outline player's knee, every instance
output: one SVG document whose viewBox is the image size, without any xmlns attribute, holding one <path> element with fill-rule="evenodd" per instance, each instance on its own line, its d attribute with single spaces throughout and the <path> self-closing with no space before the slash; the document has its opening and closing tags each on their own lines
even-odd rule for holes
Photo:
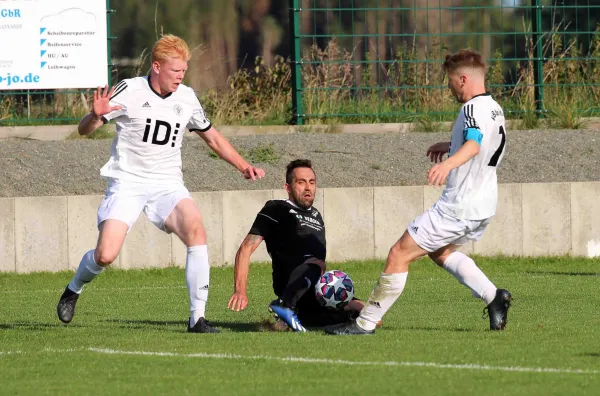
<svg viewBox="0 0 600 396">
<path fill-rule="evenodd" d="M 107 266 L 111 264 L 115 261 L 117 257 L 119 252 L 111 251 L 113 250 L 100 248 L 96 249 L 95 253 L 95 257 L 94 257 L 97 264 L 101 266 Z"/>
<path fill-rule="evenodd" d="M 206 243 L 206 233 L 203 225 L 201 221 L 197 221 L 190 225 L 186 233 L 186 244 L 189 246 L 204 244 Z"/>
<path fill-rule="evenodd" d="M 411 260 L 406 260 L 406 253 L 400 241 L 399 241 L 393 245 L 390 249 L 388 254 L 388 258 L 396 262 L 397 261 L 409 261 Z"/>
<path fill-rule="evenodd" d="M 390 248 L 389 255 L 396 257 L 400 257 L 404 255 L 404 249 L 402 245 L 401 241 L 398 241 Z"/>
<path fill-rule="evenodd" d="M 319 276 L 323 274 L 326 270 L 326 264 L 324 260 L 321 260 L 314 257 L 311 257 L 304 262 L 306 264 L 311 264 L 315 265 L 319 268 L 321 273 L 320 274 Z"/>
<path fill-rule="evenodd" d="M 412 254 L 411 250 L 406 247 L 401 238 L 397 243 L 392 246 L 389 251 L 385 269 L 383 270 L 387 273 L 391 273 L 404 272 L 408 271 L 410 264 L 416 257 Z"/>
</svg>

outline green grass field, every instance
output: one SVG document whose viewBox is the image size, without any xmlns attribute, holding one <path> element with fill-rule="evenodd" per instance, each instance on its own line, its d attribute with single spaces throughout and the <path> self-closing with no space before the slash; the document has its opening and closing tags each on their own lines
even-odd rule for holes
<svg viewBox="0 0 600 396">
<path fill-rule="evenodd" d="M 219 335 L 186 334 L 187 300 L 183 269 L 131 271 L 108 270 L 87 287 L 79 301 L 76 316 L 70 325 L 62 325 L 55 316 L 56 301 L 73 273 L 0 274 L 0 394 L 184 394 L 221 395 L 319 394 L 358 395 L 404 394 L 551 395 L 598 394 L 600 387 L 600 261 L 566 258 L 547 259 L 477 258 L 477 262 L 497 285 L 508 288 L 515 297 L 505 332 L 489 332 L 488 321 L 481 318 L 483 305 L 444 271 L 425 260 L 413 264 L 404 294 L 384 319 L 384 327 L 370 337 L 331 337 L 318 330 L 306 334 L 261 332 L 261 322 L 269 318 L 266 306 L 273 297 L 270 287 L 270 265 L 255 265 L 250 269 L 249 308 L 241 313 L 225 310 L 232 289 L 233 273 L 231 268 L 213 269 L 207 317 L 224 331 Z M 329 264 L 347 271 L 356 282 L 357 296 L 366 299 L 383 266 L 380 261 Z"/>
</svg>

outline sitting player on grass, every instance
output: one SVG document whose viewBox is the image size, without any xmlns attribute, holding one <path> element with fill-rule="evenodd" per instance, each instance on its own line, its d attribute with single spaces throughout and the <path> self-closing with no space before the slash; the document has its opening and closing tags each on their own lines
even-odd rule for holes
<svg viewBox="0 0 600 396">
<path fill-rule="evenodd" d="M 258 214 L 255 221 L 236 254 L 234 292 L 228 303 L 228 308 L 234 311 L 244 310 L 248 304 L 246 289 L 251 255 L 264 239 L 272 261 L 273 290 L 278 298 L 270 303 L 269 310 L 277 316 L 276 328 L 281 328 L 281 320 L 293 331 L 306 332 L 306 327 L 320 327 L 328 325 L 342 323 L 356 316 L 365 305 L 362 301 L 354 299 L 340 311 L 331 310 L 320 305 L 315 296 L 314 287 L 325 270 L 326 244 L 324 223 L 319 211 L 312 206 L 315 198 L 316 188 L 316 177 L 310 160 L 297 159 L 287 165 L 285 189 L 290 197 L 286 200 L 269 200 Z"/>
</svg>

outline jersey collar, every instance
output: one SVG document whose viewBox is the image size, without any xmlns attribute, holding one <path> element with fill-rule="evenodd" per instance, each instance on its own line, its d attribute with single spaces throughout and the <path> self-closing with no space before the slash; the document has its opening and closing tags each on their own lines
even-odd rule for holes
<svg viewBox="0 0 600 396">
<path fill-rule="evenodd" d="M 485 96 L 491 96 L 491 93 L 487 92 L 485 93 L 479 94 L 472 97 L 469 101 L 475 98 Z"/>
<path fill-rule="evenodd" d="M 153 93 L 162 99 L 165 99 L 172 95 L 173 92 L 169 92 L 169 93 L 165 95 L 161 95 L 157 92 L 154 89 L 151 84 L 150 77 L 150 73 L 147 77 L 147 82 L 150 89 Z"/>
<path fill-rule="evenodd" d="M 306 209 L 304 209 L 300 207 L 292 201 L 288 199 L 285 200 L 285 201 L 296 208 L 302 210 L 306 211 L 310 211 L 314 208 L 311 206 L 310 208 Z"/>
</svg>

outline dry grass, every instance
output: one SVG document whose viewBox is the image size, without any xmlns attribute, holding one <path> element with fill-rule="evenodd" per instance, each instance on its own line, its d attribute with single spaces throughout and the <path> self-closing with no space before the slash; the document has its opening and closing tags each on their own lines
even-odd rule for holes
<svg viewBox="0 0 600 396">
<path fill-rule="evenodd" d="M 434 41 L 425 54 L 415 44 L 398 46 L 393 62 L 383 63 L 371 58 L 357 64 L 354 54 L 341 47 L 336 40 L 331 40 L 324 49 L 315 45 L 304 49 L 302 69 L 303 111 L 307 124 L 367 123 L 380 122 L 412 122 L 416 124 L 415 129 L 426 131 L 439 129 L 439 122 L 453 119 L 457 106 L 446 87 L 446 80 L 441 68 L 441 60 L 448 51 L 442 43 Z M 516 83 L 511 84 L 505 80 L 506 64 L 498 50 L 494 55 L 495 61 L 490 64 L 487 78 L 489 89 L 504 107 L 509 118 L 519 118 L 519 128 L 530 129 L 542 126 L 573 129 L 585 127 L 585 117 L 591 115 L 600 98 L 600 27 L 594 36 L 587 54 L 583 54 L 580 43 L 574 40 L 564 42 L 564 36 L 558 33 L 566 27 L 560 24 L 546 36 L 543 49 L 544 56 L 551 59 L 543 64 L 544 94 L 544 113 L 538 114 L 534 94 L 534 45 L 530 36 L 526 43 L 526 59 L 516 63 Z M 288 123 L 291 118 L 291 71 L 289 63 L 281 57 L 277 57 L 272 65 L 266 65 L 261 57 L 257 57 L 253 69 L 241 69 L 228 78 L 228 90 L 203 92 L 200 99 L 213 122 L 218 125 L 263 125 Z M 58 92 L 54 95 L 5 95 L 0 101 L 0 125 L 71 123 L 90 110 L 91 92 Z M 143 61 L 148 55 L 144 52 L 139 57 Z"/>
</svg>

